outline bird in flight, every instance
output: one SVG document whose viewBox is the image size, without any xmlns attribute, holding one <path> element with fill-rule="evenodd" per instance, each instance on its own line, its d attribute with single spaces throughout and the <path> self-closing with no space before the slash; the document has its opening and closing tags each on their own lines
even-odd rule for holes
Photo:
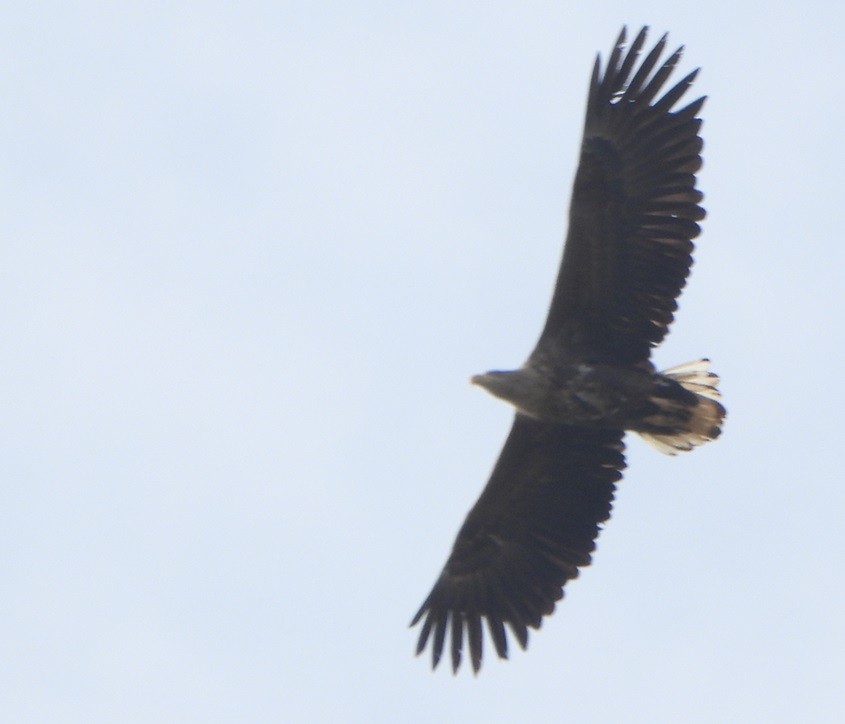
<svg viewBox="0 0 845 724">
<path fill-rule="evenodd" d="M 628 45 L 623 27 L 602 73 L 600 56 L 596 58 L 589 89 L 583 139 L 570 203 L 569 226 L 563 257 L 545 326 L 524 366 L 512 371 L 492 371 L 473 377 L 471 381 L 517 408 L 512 427 L 485 489 L 463 523 L 443 571 L 410 625 L 421 623 L 417 655 L 431 643 L 432 665 L 436 667 L 449 640 L 452 668 L 457 673 L 466 646 L 474 672 L 482 666 L 483 619 L 498 657 L 508 656 L 507 627 L 524 650 L 529 628 L 539 629 L 543 617 L 552 613 L 567 581 L 589 564 L 601 523 L 609 519 L 615 486 L 625 465 L 623 436 L 633 430 L 666 454 L 686 451 L 717 436 L 726 411 L 719 402 L 718 381 L 705 358 L 660 372 L 650 362 L 650 351 L 666 336 L 692 263 L 693 239 L 698 236 L 704 212 L 695 176 L 701 165 L 700 113 L 705 97 L 675 109 L 697 75 L 696 69 L 664 92 L 683 47 L 659 62 L 668 38 L 664 35 L 640 62 L 648 31 L 645 26 Z"/>
</svg>

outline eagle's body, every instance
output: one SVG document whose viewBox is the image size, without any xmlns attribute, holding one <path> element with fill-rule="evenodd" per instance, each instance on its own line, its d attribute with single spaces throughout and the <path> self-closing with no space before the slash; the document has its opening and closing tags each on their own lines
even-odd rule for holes
<svg viewBox="0 0 845 724">
<path fill-rule="evenodd" d="M 647 413 L 647 400 L 658 382 L 653 373 L 645 369 L 616 367 L 605 364 L 589 364 L 585 362 L 557 368 L 548 368 L 533 363 L 513 371 L 495 371 L 473 377 L 473 383 L 483 387 L 492 394 L 511 403 L 519 412 L 541 421 L 589 427 L 612 427 L 630 429 Z M 679 393 L 684 389 L 675 383 Z"/>
<path fill-rule="evenodd" d="M 521 413 L 543 422 L 576 426 L 621 429 L 640 433 L 652 442 L 655 437 L 676 437 L 695 421 L 701 426 L 695 430 L 704 440 L 716 437 L 724 411 L 719 403 L 710 398 L 718 395 L 715 385 L 715 376 L 707 372 L 706 360 L 681 368 L 689 372 L 682 375 L 680 382 L 676 371 L 657 372 L 650 366 L 617 366 L 584 362 L 555 367 L 551 367 L 532 361 L 515 371 L 493 371 L 472 377 L 473 383 L 483 387 L 492 394 L 511 403 Z M 699 387 L 689 389 L 691 375 Z"/>
<path fill-rule="evenodd" d="M 513 426 L 487 486 L 464 522 L 444 570 L 411 625 L 423 620 L 417 651 L 421 653 L 432 636 L 432 657 L 436 667 L 449 634 L 453 669 L 458 670 L 466 638 L 473 667 L 477 672 L 482 658 L 483 618 L 499 657 L 507 657 L 506 623 L 524 649 L 529 626 L 537 629 L 563 595 L 562 586 L 590 562 L 600 524 L 609 517 L 615 482 L 621 478 L 625 431 L 634 431 L 670 455 L 717 437 L 726 411 L 718 402 L 717 379 L 704 359 L 657 373 L 650 360 L 651 349 L 665 337 L 690 268 L 693 238 L 704 215 L 695 175 L 701 164 L 700 112 L 703 97 L 676 111 L 674 107 L 694 80 L 697 70 L 659 96 L 680 54 L 680 49 L 659 65 L 665 35 L 635 70 L 647 33 L 644 27 L 625 52 L 623 29 L 602 76 L 597 58 L 590 87 L 580 161 L 573 188 L 565 250 L 546 324 L 534 351 L 519 370 L 481 374 L 471 380 L 517 408 Z"/>
</svg>

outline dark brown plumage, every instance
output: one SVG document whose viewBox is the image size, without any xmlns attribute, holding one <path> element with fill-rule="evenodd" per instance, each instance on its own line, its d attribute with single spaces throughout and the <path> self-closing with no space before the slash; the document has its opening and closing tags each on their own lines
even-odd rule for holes
<svg viewBox="0 0 845 724">
<path fill-rule="evenodd" d="M 693 243 L 704 215 L 695 175 L 701 165 L 700 111 L 704 97 L 673 111 L 697 74 L 695 70 L 664 93 L 662 89 L 681 54 L 681 48 L 659 63 L 666 41 L 665 35 L 636 67 L 648 30 L 644 27 L 626 50 L 623 28 L 602 75 L 598 57 L 591 78 L 580 160 L 573 187 L 565 251 L 546 324 L 535 349 L 521 369 L 475 376 L 472 381 L 518 408 L 513 426 L 486 488 L 464 522 L 445 567 L 411 624 L 422 622 L 417 654 L 431 641 L 433 666 L 438 665 L 448 638 L 453 670 L 457 671 L 466 647 L 475 672 L 482 662 L 484 620 L 497 655 L 508 657 L 506 626 L 525 649 L 529 627 L 537 629 L 563 594 L 562 586 L 590 562 L 601 523 L 609 518 L 615 485 L 625 465 L 623 438 L 626 430 L 635 431 L 664 452 L 676 453 L 718 436 L 725 411 L 718 401 L 717 381 L 704 359 L 658 373 L 649 360 L 650 350 L 665 337 L 691 266 Z"/>
</svg>

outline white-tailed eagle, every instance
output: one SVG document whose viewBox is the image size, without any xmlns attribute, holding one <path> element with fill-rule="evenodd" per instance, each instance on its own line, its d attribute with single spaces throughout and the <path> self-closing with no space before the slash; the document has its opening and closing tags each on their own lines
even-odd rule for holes
<svg viewBox="0 0 845 724">
<path fill-rule="evenodd" d="M 673 455 L 718 436 L 725 411 L 718 401 L 717 377 L 709 372 L 707 359 L 658 372 L 650 361 L 650 352 L 666 335 L 692 263 L 693 243 L 705 214 L 695 175 L 701 165 L 700 113 L 704 97 L 674 110 L 696 77 L 697 69 L 664 92 L 664 86 L 681 55 L 682 47 L 660 63 L 666 36 L 639 62 L 648 31 L 645 27 L 627 47 L 624 27 L 602 74 L 600 56 L 596 59 L 590 84 L 580 159 L 573 187 L 565 249 L 547 320 L 537 345 L 522 368 L 512 371 L 490 371 L 471 380 L 516 407 L 514 423 L 488 483 L 460 530 L 445 567 L 411 624 L 422 623 L 417 649 L 419 655 L 431 642 L 433 667 L 439 662 L 448 638 L 453 670 L 458 670 L 465 646 L 475 672 L 482 662 L 483 619 L 497 655 L 507 658 L 506 626 L 525 649 L 529 627 L 537 629 L 563 595 L 563 585 L 590 563 L 600 525 L 610 514 L 615 486 L 625 465 L 623 438 L 626 430 L 637 432 L 662 451 Z"/>
</svg>

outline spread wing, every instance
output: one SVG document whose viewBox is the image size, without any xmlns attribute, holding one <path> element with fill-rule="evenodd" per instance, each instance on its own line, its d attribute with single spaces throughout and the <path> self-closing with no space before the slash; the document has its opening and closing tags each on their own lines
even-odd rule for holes
<svg viewBox="0 0 845 724">
<path fill-rule="evenodd" d="M 528 641 L 527 627 L 540 628 L 542 616 L 551 614 L 566 582 L 578 575 L 578 567 L 589 565 L 601 522 L 609 518 L 614 489 L 624 467 L 622 431 L 582 429 L 544 423 L 517 413 L 508 438 L 486 487 L 464 522 L 450 556 L 431 593 L 413 619 L 411 626 L 423 620 L 416 653 L 422 653 L 432 635 L 432 666 L 440 661 L 448 632 L 453 670 L 458 670 L 466 637 L 473 669 L 478 672 L 482 657 L 482 619 L 486 619 L 490 637 L 499 656 L 507 659 L 506 624 L 524 649 Z"/>
<path fill-rule="evenodd" d="M 597 57 L 590 85 L 581 155 L 571 198 L 569 227 L 563 259 L 545 328 L 534 353 L 550 360 L 573 358 L 628 364 L 642 362 L 666 334 L 692 262 L 693 239 L 700 231 L 697 221 L 705 217 L 695 175 L 702 163 L 699 112 L 705 99 L 701 97 L 680 110 L 671 111 L 691 85 L 698 71 L 692 72 L 667 91 L 662 90 L 682 52 L 681 47 L 662 63 L 657 62 L 666 44 L 665 35 L 636 67 L 648 30 L 644 27 L 626 50 L 624 27 L 602 76 Z"/>
</svg>

